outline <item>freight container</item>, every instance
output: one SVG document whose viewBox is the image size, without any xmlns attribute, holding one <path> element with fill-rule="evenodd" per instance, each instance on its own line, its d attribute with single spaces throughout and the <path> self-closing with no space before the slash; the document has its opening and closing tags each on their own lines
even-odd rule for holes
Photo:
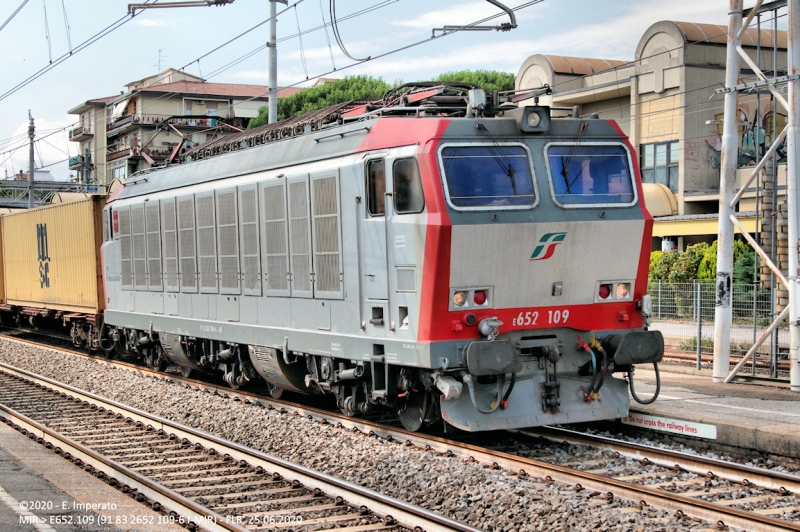
<svg viewBox="0 0 800 532">
<path fill-rule="evenodd" d="M 6 215 L 0 218 L 3 258 L 3 276 L 6 288 L 5 306 L 55 310 L 70 313 L 96 315 L 104 309 L 102 270 L 99 251 L 102 242 L 102 210 L 105 204 L 105 196 L 91 196 L 80 201 L 53 205 Z"/>
</svg>

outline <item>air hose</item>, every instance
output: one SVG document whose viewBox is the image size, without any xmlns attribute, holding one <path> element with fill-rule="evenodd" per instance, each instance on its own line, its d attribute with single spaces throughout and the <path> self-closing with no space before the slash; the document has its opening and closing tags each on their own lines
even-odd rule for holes
<svg viewBox="0 0 800 532">
<path fill-rule="evenodd" d="M 510 382 L 509 387 L 505 393 L 500 403 L 500 407 L 503 411 L 508 407 L 508 399 L 514 387 L 516 379 L 516 373 L 512 373 Z"/>
<path fill-rule="evenodd" d="M 657 362 L 653 363 L 656 380 L 656 388 L 654 394 L 649 399 L 643 400 L 638 397 L 634 389 L 633 366 L 628 372 L 628 378 L 631 395 L 637 403 L 645 405 L 653 403 L 660 393 L 660 375 Z"/>
<path fill-rule="evenodd" d="M 501 403 L 502 390 L 504 383 L 504 375 L 502 379 L 498 379 L 498 383 L 497 398 L 493 406 L 488 410 L 483 409 L 478 405 L 475 393 L 475 387 L 472 375 L 468 374 L 463 375 L 463 380 L 467 385 L 473 406 L 481 413 L 486 414 L 490 414 L 496 411 L 500 407 Z"/>
<path fill-rule="evenodd" d="M 580 334 L 578 340 L 579 347 L 591 355 L 591 365 L 593 378 L 588 390 L 584 390 L 584 397 L 587 403 L 596 400 L 607 376 L 608 362 L 608 356 L 601 344 L 596 339 L 593 334 L 589 344 L 584 343 Z M 597 361 L 598 355 L 595 353 L 599 353 L 602 357 L 602 368 L 597 368 Z"/>
</svg>

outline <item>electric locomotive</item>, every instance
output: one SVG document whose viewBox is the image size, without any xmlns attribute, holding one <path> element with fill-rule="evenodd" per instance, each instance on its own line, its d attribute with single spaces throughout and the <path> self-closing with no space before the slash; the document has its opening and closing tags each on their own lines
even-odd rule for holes
<svg viewBox="0 0 800 532">
<path fill-rule="evenodd" d="M 107 342 L 121 353 L 141 355 L 151 365 L 178 364 L 186 375 L 194 371 L 219 372 L 233 388 L 262 379 L 276 397 L 285 390 L 309 394 L 333 394 L 340 409 L 353 416 L 379 408 L 393 408 L 406 429 L 416 430 L 439 418 L 467 432 L 616 418 L 627 415 L 629 403 L 626 380 L 617 377 L 637 364 L 661 361 L 664 338 L 647 328 L 651 307 L 646 291 L 652 219 L 644 206 L 636 157 L 624 134 L 613 121 L 576 117 L 538 104 L 538 92 L 502 95 L 467 84 L 416 83 L 397 87 L 375 102 L 350 102 L 232 136 L 184 152 L 181 164 L 129 176 L 122 191 L 110 197 L 103 215 Z M 534 98 L 534 105 L 518 106 L 520 98 Z"/>
</svg>

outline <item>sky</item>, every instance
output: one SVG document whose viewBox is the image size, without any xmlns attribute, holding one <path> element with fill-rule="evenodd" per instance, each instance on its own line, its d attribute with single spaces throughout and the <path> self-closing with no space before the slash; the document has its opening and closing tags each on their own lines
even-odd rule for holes
<svg viewBox="0 0 800 532">
<path fill-rule="evenodd" d="M 27 130 L 29 109 L 35 120 L 37 141 L 36 166 L 50 170 L 56 179 L 67 179 L 70 174 L 64 159 L 77 154 L 77 144 L 69 143 L 66 129 L 78 118 L 67 111 L 90 99 L 118 94 L 130 83 L 170 67 L 182 69 L 213 82 L 268 84 L 268 22 L 216 51 L 214 49 L 269 18 L 268 0 L 237 0 L 226 6 L 148 9 L 129 17 L 127 0 L 2 0 L 0 6 L 0 99 L 0 178 L 28 168 Z M 539 53 L 632 61 L 640 37 L 651 24 L 663 20 L 728 24 L 728 0 L 544 0 L 525 7 L 531 0 L 506 0 L 505 5 L 516 8 L 518 28 L 511 31 L 461 32 L 431 41 L 432 28 L 471 23 L 502 12 L 486 0 L 339 0 L 336 4 L 339 34 L 350 57 L 374 59 L 357 65 L 341 51 L 330 28 L 323 30 L 323 19 L 329 23 L 330 0 L 289 0 L 288 6 L 278 3 L 278 10 L 289 9 L 278 17 L 278 86 L 308 86 L 317 76 L 334 77 L 361 74 L 384 78 L 385 82 L 427 80 L 445 71 L 485 69 L 517 73 L 526 57 Z M 486 24 L 498 24 L 509 20 L 505 14 Z M 111 26 L 111 31 L 90 44 L 91 39 Z M 422 44 L 392 53 L 417 42 Z M 13 92 L 21 84 L 33 77 L 32 81 Z M 745 0 L 745 8 L 755 2 Z"/>
</svg>

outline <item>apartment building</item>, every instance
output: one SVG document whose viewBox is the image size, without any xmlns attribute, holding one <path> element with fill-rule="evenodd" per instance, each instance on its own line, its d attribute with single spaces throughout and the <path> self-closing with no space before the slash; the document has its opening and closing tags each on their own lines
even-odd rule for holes
<svg viewBox="0 0 800 532">
<path fill-rule="evenodd" d="M 220 83 L 209 83 L 198 77 L 175 69 L 167 69 L 161 73 L 129 83 L 119 95 L 89 100 L 71 109 L 69 113 L 78 116 L 78 126 L 70 132 L 70 140 L 80 143 L 77 157 L 70 158 L 70 169 L 75 170 L 79 182 L 103 184 L 116 179 L 123 179 L 138 171 L 168 162 L 184 150 L 216 138 L 245 129 L 250 119 L 258 115 L 260 107 L 268 104 L 267 86 Z M 300 88 L 279 89 L 278 98 L 296 93 Z"/>
</svg>

